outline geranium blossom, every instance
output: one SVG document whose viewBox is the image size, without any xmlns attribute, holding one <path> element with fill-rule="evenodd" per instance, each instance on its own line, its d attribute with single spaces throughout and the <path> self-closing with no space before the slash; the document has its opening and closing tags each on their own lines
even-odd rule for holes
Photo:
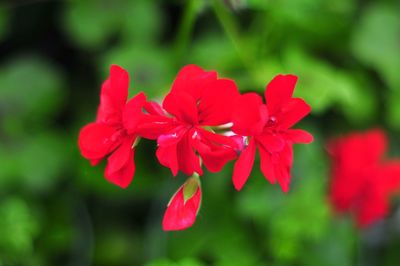
<svg viewBox="0 0 400 266">
<path fill-rule="evenodd" d="M 341 213 L 350 211 L 355 214 L 358 225 L 364 227 L 386 216 L 389 210 L 390 202 L 390 198 L 393 193 L 400 191 L 400 161 L 390 160 L 384 160 L 384 154 L 387 148 L 387 138 L 383 131 L 377 129 L 362 133 L 353 133 L 343 137 L 331 141 L 328 148 L 332 163 L 332 179 L 330 189 L 330 200 L 336 212 Z"/>
<path fill-rule="evenodd" d="M 242 152 L 238 160 L 235 164 L 233 176 L 233 182 L 236 189 L 240 190 L 248 179 L 255 160 L 256 148 L 259 152 L 261 161 L 261 170 L 266 178 L 274 184 L 277 180 L 283 191 L 287 192 L 289 188 L 290 178 L 290 172 L 293 159 L 293 154 L 292 143 L 308 143 L 312 142 L 313 138 L 308 132 L 298 129 L 290 129 L 293 126 L 310 112 L 310 107 L 301 98 L 291 98 L 297 81 L 297 77 L 292 75 L 278 75 L 267 85 L 265 93 L 266 104 L 264 104 L 262 99 L 257 93 L 246 93 L 237 99 L 232 119 L 233 123 L 232 130 L 239 135 L 248 136 L 248 144 Z"/>
<path fill-rule="evenodd" d="M 103 84 L 101 89 L 100 104 L 98 109 L 96 121 L 87 125 L 81 129 L 78 142 L 82 156 L 90 160 L 92 165 L 98 164 L 105 156 L 109 155 L 105 172 L 106 179 L 112 183 L 124 188 L 129 185 L 134 175 L 135 170 L 134 157 L 134 144 L 138 137 L 134 132 L 142 116 L 142 108 L 146 102 L 146 98 L 143 93 L 139 93 L 127 103 L 128 90 L 129 84 L 129 75 L 125 70 L 117 66 L 113 65 L 110 69 L 110 76 Z"/>
<path fill-rule="evenodd" d="M 258 94 L 252 93 L 240 95 L 234 81 L 218 77 L 216 71 L 205 71 L 196 65 L 189 65 L 182 68 L 175 79 L 169 92 L 160 104 L 154 101 L 148 101 L 142 91 L 127 102 L 129 82 L 128 73 L 120 67 L 113 65 L 110 70 L 110 77 L 102 84 L 99 107 L 96 121 L 88 124 L 81 129 L 78 143 L 82 155 L 95 165 L 108 156 L 105 172 L 106 179 L 125 189 L 131 182 L 135 172 L 134 156 L 137 143 L 141 137 L 157 141 L 156 156 L 161 165 L 169 168 L 174 176 L 180 171 L 190 177 L 176 192 L 169 203 L 162 222 L 164 231 L 181 230 L 192 226 L 200 209 L 202 193 L 200 185 L 200 177 L 203 173 L 202 164 L 211 172 L 219 172 L 227 162 L 238 158 L 234 168 L 233 181 L 236 189 L 240 190 L 250 174 L 254 161 L 257 148 L 261 158 L 261 170 L 271 183 L 278 181 L 284 191 L 288 191 L 290 179 L 290 170 L 293 158 L 292 143 L 310 143 L 313 137 L 305 131 L 290 128 L 310 112 L 310 107 L 301 99 L 292 97 L 297 78 L 291 75 L 279 75 L 268 84 L 265 94 L 266 105 Z"/>
<path fill-rule="evenodd" d="M 237 146 L 236 142 L 230 138 L 213 132 L 210 127 L 222 125 L 230 122 L 233 108 L 233 102 L 239 94 L 235 84 L 232 80 L 226 79 L 219 79 L 216 72 L 207 72 L 194 65 L 188 65 L 179 72 L 173 84 L 170 92 L 165 98 L 163 102 L 163 108 L 174 118 L 170 123 L 171 129 L 157 138 L 158 148 L 156 154 L 161 164 L 170 168 L 175 177 L 179 170 L 189 176 L 195 173 L 202 175 L 203 172 L 200 163 L 199 154 L 202 162 L 209 171 L 216 172 L 220 170 L 227 161 L 232 160 L 236 157 L 235 147 Z"/>
</svg>

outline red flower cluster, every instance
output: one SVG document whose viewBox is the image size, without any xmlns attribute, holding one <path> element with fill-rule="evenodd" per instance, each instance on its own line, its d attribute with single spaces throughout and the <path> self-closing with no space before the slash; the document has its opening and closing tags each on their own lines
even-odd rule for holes
<svg viewBox="0 0 400 266">
<path fill-rule="evenodd" d="M 385 134 L 382 130 L 375 129 L 364 133 L 353 133 L 347 136 L 333 140 L 328 146 L 328 152 L 330 153 L 332 164 L 332 180 L 330 190 L 330 200 L 336 212 L 341 213 L 348 211 L 354 213 L 357 223 L 360 227 L 366 227 L 385 217 L 389 211 L 390 205 L 390 197 L 396 192 L 400 192 L 400 160 L 385 160 L 382 158 L 387 148 L 387 138 Z"/>
<path fill-rule="evenodd" d="M 128 72 L 117 66 L 112 66 L 109 77 L 102 85 L 99 108 L 96 121 L 87 125 L 81 129 L 79 137 L 79 147 L 82 155 L 94 165 L 98 164 L 104 157 L 108 156 L 105 176 L 108 181 L 124 188 L 128 186 L 132 180 L 135 172 L 134 157 L 134 150 L 140 138 L 155 139 L 158 146 L 156 155 L 161 165 L 169 168 L 174 176 L 180 171 L 190 177 L 171 199 L 163 220 L 163 230 L 180 230 L 191 226 L 194 222 L 201 204 L 201 192 L 200 177 L 203 173 L 202 164 L 211 172 L 219 172 L 227 162 L 238 159 L 234 166 L 233 182 L 237 191 L 242 188 L 251 172 L 255 157 L 256 146 L 260 152 L 262 172 L 271 183 L 278 182 L 286 193 L 289 189 L 290 173 L 293 157 L 292 144 L 297 143 L 310 143 L 313 137 L 305 131 L 290 128 L 310 112 L 310 107 L 301 99 L 292 97 L 297 78 L 291 75 L 278 75 L 267 86 L 265 94 L 266 105 L 258 94 L 252 93 L 240 94 L 233 80 L 219 78 L 215 71 L 205 71 L 196 65 L 188 65 L 181 69 L 161 105 L 156 102 L 148 101 L 142 91 L 127 102 L 129 82 Z"/>
</svg>

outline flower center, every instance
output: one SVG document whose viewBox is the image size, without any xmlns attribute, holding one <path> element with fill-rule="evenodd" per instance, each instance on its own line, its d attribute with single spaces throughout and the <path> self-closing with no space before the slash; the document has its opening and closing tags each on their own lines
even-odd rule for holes
<svg viewBox="0 0 400 266">
<path fill-rule="evenodd" d="M 277 120 L 275 116 L 271 116 L 267 122 L 267 126 L 272 126 L 276 124 Z"/>
</svg>

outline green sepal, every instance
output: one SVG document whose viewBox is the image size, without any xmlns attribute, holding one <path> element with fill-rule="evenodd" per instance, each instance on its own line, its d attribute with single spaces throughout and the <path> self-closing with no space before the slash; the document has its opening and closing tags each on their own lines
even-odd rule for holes
<svg viewBox="0 0 400 266">
<path fill-rule="evenodd" d="M 141 139 L 140 137 L 136 137 L 131 147 L 133 149 L 138 145 Z"/>
<path fill-rule="evenodd" d="M 193 175 L 193 176 L 188 179 L 187 180 L 183 186 L 183 192 L 184 200 L 184 204 L 193 197 L 199 188 L 200 186 L 200 180 L 198 175 L 196 174 Z"/>
</svg>

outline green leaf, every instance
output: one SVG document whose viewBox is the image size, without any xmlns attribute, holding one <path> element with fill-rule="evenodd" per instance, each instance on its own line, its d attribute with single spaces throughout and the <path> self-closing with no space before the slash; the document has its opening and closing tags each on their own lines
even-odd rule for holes
<svg viewBox="0 0 400 266">
<path fill-rule="evenodd" d="M 94 251 L 94 265 L 116 265 L 120 263 L 122 258 L 129 261 L 134 265 L 142 265 L 144 257 L 137 254 L 143 254 L 144 247 L 142 242 L 140 238 L 143 235 L 137 234 L 132 234 L 132 232 L 126 228 L 118 227 L 118 223 L 117 225 L 110 228 L 105 228 L 98 234 L 97 239 L 97 244 Z"/>
<path fill-rule="evenodd" d="M 198 260 L 194 258 L 185 258 L 177 262 L 164 258 L 162 259 L 158 259 L 145 264 L 145 266 L 201 266 L 205 265 Z"/>
<path fill-rule="evenodd" d="M 400 130 L 400 106 L 399 102 L 400 96 L 400 91 L 394 91 L 396 92 L 390 91 L 386 97 L 386 103 L 387 101 L 386 108 L 386 115 L 385 117 L 387 122 L 390 126 L 392 128 L 398 130 Z"/>
<path fill-rule="evenodd" d="M 191 56 L 191 62 L 197 64 L 206 69 L 215 69 L 223 71 L 228 71 L 233 68 L 241 64 L 238 57 L 234 47 L 227 38 L 220 34 L 212 33 L 208 35 L 201 38 L 194 43 L 192 48 L 190 52 Z"/>
<path fill-rule="evenodd" d="M 92 0 L 84 1 L 75 0 L 66 2 L 66 8 L 64 16 L 64 24 L 68 33 L 76 43 L 83 47 L 90 48 L 96 48 L 102 46 L 105 42 L 120 24 L 121 14 L 125 9 L 124 1 L 118 1 Z"/>
<path fill-rule="evenodd" d="M 59 108 L 63 100 L 63 78 L 60 72 L 54 66 L 40 58 L 34 57 L 26 56 L 24 57 L 15 58 L 6 65 L 1 66 L 0 71 L 0 110 L 5 117 L 10 117 L 10 119 L 14 119 L 16 123 L 20 123 L 30 121 L 30 128 L 34 128 L 50 118 L 52 113 Z"/>
<path fill-rule="evenodd" d="M 38 232 L 38 222 L 32 213 L 30 206 L 22 199 L 18 197 L 11 197 L 5 199 L 3 198 L 0 202 L 0 246 L 0 258 L 10 258 L 19 261 L 25 261 L 32 255 L 33 249 L 34 239 Z"/>
<path fill-rule="evenodd" d="M 161 31 L 163 17 L 158 5 L 153 1 L 142 0 L 130 1 L 85 0 L 87 1 L 72 0 L 67 2 L 66 10 L 64 16 L 64 23 L 66 30 L 75 42 L 84 48 L 89 48 L 96 49 L 104 47 L 107 42 L 118 34 L 122 35 L 124 41 L 129 41 L 133 40 L 136 43 L 147 43 L 150 41 L 154 41 Z"/>
<path fill-rule="evenodd" d="M 61 136 L 56 134 L 45 133 L 43 134 L 35 135 L 21 143 L 24 143 L 23 148 L 16 149 L 16 157 L 18 161 L 19 176 L 21 176 L 20 185 L 34 192 L 41 192 L 50 191 L 57 184 L 63 173 L 68 167 L 71 150 L 66 149 L 65 141 Z"/>
<path fill-rule="evenodd" d="M 162 13 L 159 5 L 156 1 L 152 0 L 136 0 L 134 1 L 127 1 L 127 5 L 124 11 L 126 15 L 121 17 L 123 25 L 122 32 L 124 40 L 122 41 L 129 41 L 132 43 L 148 43 L 155 42 L 157 37 L 160 35 L 163 24 L 165 20 L 163 11 Z"/>
<path fill-rule="evenodd" d="M 341 45 L 337 42 L 334 42 L 338 36 L 342 37 L 350 25 L 350 21 L 351 16 L 356 9 L 356 1 L 352 0 L 339 0 L 335 1 L 313 0 L 282 0 L 278 1 L 258 0 L 247 0 L 248 6 L 252 8 L 266 11 L 264 16 L 268 18 L 264 27 L 271 27 L 275 28 L 279 27 L 278 31 L 288 34 L 290 41 L 294 39 L 298 42 L 309 44 L 322 43 L 326 46 L 334 45 Z"/>
</svg>

